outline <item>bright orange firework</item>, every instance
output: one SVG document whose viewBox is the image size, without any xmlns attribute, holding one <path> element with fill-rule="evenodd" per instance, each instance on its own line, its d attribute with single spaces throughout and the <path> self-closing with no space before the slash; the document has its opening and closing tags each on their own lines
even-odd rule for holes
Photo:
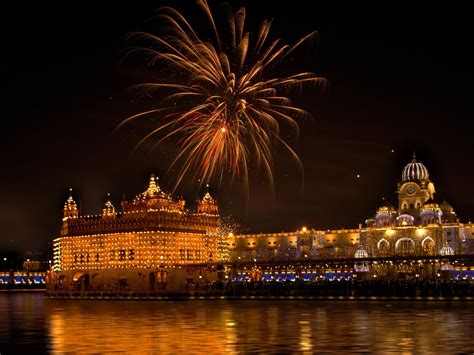
<svg viewBox="0 0 474 355">
<path fill-rule="evenodd" d="M 284 94 L 290 89 L 305 83 L 323 83 L 324 79 L 317 77 L 314 73 L 304 72 L 286 77 L 268 77 L 269 71 L 303 43 L 315 37 L 315 32 L 308 34 L 292 45 L 281 44 L 279 39 L 268 41 L 271 21 L 263 21 L 255 36 L 243 31 L 246 14 L 245 8 L 241 8 L 234 13 L 229 4 L 223 4 L 228 41 L 223 41 L 207 1 L 201 0 L 196 3 L 204 12 L 210 24 L 214 38 L 208 41 L 201 39 L 186 18 L 174 8 L 162 7 L 158 17 L 165 22 L 165 34 L 157 35 L 140 32 L 129 36 L 145 41 L 145 45 L 132 49 L 131 53 L 142 53 L 153 63 L 165 63 L 176 72 L 184 74 L 185 80 L 179 82 L 172 80 L 162 83 L 145 83 L 134 86 L 141 94 L 159 91 L 164 95 L 159 108 L 139 113 L 126 119 L 119 127 L 133 120 L 153 115 L 158 116 L 158 126 L 146 135 L 137 146 L 154 137 L 159 137 L 155 146 L 171 138 L 177 138 L 180 150 L 172 165 L 181 164 L 177 186 L 186 174 L 192 173 L 204 183 L 216 178 L 221 180 L 225 174 L 243 179 L 244 186 L 248 187 L 249 167 L 254 164 L 263 170 L 273 189 L 273 154 L 277 145 L 283 145 L 301 168 L 301 163 L 296 153 L 280 136 L 280 125 L 284 123 L 291 126 L 297 136 L 299 131 L 296 119 L 309 114 L 303 110 L 292 106 L 290 99 Z"/>
</svg>

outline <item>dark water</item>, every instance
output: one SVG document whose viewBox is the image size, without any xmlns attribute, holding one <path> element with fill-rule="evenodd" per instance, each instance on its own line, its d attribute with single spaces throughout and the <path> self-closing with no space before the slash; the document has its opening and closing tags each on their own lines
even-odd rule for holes
<svg viewBox="0 0 474 355">
<path fill-rule="evenodd" d="M 444 354 L 474 352 L 474 303 L 414 302 L 340 301 L 203 301 L 101 301 L 49 300 L 41 294 L 3 293 L 0 297 L 0 355 L 15 353 L 27 354 L 42 353 L 104 353 L 116 351 L 127 353 L 244 353 L 253 352 L 272 353 L 353 352 L 442 353 Z"/>
</svg>

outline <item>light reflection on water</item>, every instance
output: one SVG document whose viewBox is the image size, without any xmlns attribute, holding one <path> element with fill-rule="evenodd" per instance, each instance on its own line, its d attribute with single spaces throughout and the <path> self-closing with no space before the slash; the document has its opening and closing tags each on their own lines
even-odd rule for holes
<svg viewBox="0 0 474 355">
<path fill-rule="evenodd" d="M 69 352 L 86 353 L 100 353 L 118 351 L 129 353 L 235 353 L 262 352 L 267 353 L 298 352 L 306 353 L 319 352 L 361 352 L 448 353 L 471 352 L 474 348 L 474 329 L 473 303 L 408 302 L 328 301 L 202 301 L 99 301 L 53 300 L 44 298 L 42 294 L 0 294 L 0 354 L 49 352 L 60 354 Z"/>
</svg>

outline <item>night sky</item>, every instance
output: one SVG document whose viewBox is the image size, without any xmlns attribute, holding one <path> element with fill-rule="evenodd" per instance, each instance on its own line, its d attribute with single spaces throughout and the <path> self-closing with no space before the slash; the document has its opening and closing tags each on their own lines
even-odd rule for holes
<svg viewBox="0 0 474 355">
<path fill-rule="evenodd" d="M 473 95 L 474 89 L 472 44 L 474 34 L 471 13 L 466 8 L 431 4 L 418 8 L 397 2 L 387 6 L 351 5 L 340 3 L 332 8 L 319 2 L 298 1 L 280 2 L 260 1 L 232 1 L 233 8 L 245 5 L 248 11 L 248 30 L 255 29 L 264 18 L 273 18 L 272 35 L 288 43 L 313 30 L 318 30 L 320 35 L 312 47 L 304 46 L 281 69 L 282 73 L 312 70 L 329 80 L 329 90 L 310 88 L 295 95 L 295 103 L 309 111 L 314 118 L 301 124 L 302 134 L 295 147 L 304 165 L 305 181 L 301 195 L 301 179 L 294 164 L 283 153 L 276 157 L 276 190 L 274 196 L 259 178 L 252 180 L 250 201 L 247 209 L 238 186 L 232 188 L 211 186 L 211 192 L 218 198 L 224 215 L 232 214 L 249 232 L 293 230 L 304 225 L 318 229 L 356 227 L 375 212 L 383 197 L 396 204 L 395 189 L 403 168 L 415 150 L 419 161 L 426 165 L 437 190 L 436 200 L 451 202 L 463 222 L 474 217 Z M 129 115 L 140 112 L 147 104 L 131 97 L 126 91 L 130 85 L 145 81 L 147 70 L 121 61 L 127 44 L 122 36 L 134 30 L 150 30 L 160 24 L 147 22 L 159 5 L 159 1 L 128 2 L 92 1 L 51 3 L 46 1 L 3 5 L 1 26 L 2 116 L 0 207 L 0 250 L 45 250 L 52 239 L 59 235 L 63 204 L 71 186 L 84 214 L 98 214 L 109 191 L 117 208 L 124 193 L 128 199 L 145 189 L 151 171 L 162 177 L 167 170 L 167 146 L 151 154 L 146 149 L 130 155 L 141 133 L 139 126 L 111 134 L 117 124 Z M 178 190 L 192 206 L 198 194 L 196 182 L 192 181 Z M 160 179 L 164 190 L 173 187 L 173 181 Z M 194 14 L 190 0 L 187 12 Z"/>
</svg>

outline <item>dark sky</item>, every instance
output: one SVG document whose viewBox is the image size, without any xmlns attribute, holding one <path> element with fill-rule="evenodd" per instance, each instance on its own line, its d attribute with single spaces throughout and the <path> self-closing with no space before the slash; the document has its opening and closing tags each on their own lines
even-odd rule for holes
<svg viewBox="0 0 474 355">
<path fill-rule="evenodd" d="M 316 71 L 329 80 L 330 86 L 326 92 L 311 88 L 296 95 L 295 102 L 313 114 L 314 120 L 302 123 L 303 133 L 295 147 L 303 162 L 305 173 L 303 196 L 296 168 L 284 155 L 276 157 L 276 191 L 274 195 L 254 180 L 248 209 L 244 208 L 239 188 L 213 188 L 224 213 L 234 215 L 250 232 L 293 230 L 303 225 L 316 228 L 356 227 L 374 212 L 383 196 L 396 203 L 395 189 L 403 166 L 410 161 L 413 150 L 427 167 L 438 192 L 437 200 L 449 200 L 464 222 L 474 217 L 473 111 L 473 26 L 469 9 L 454 5 L 429 5 L 414 7 L 413 3 L 392 3 L 388 5 L 338 4 L 330 8 L 321 1 L 298 1 L 284 2 L 260 1 L 231 1 L 234 8 L 244 4 L 248 11 L 248 30 L 254 29 L 265 18 L 274 18 L 272 35 L 290 43 L 310 31 L 318 30 L 320 35 L 315 46 L 302 48 L 289 63 L 283 65 L 281 72 Z M 122 37 L 130 31 L 151 29 L 158 25 L 147 23 L 160 1 L 114 2 L 110 1 L 44 2 L 12 2 L 2 5 L 0 68 L 2 72 L 2 118 L 0 206 L 0 249 L 45 249 L 51 239 L 59 234 L 62 207 L 70 185 L 85 214 L 98 214 L 108 191 L 117 205 L 124 193 L 129 198 L 145 189 L 150 171 L 162 176 L 168 167 L 162 156 L 141 151 L 130 156 L 141 130 L 124 130 L 112 136 L 112 131 L 121 120 L 143 109 L 145 103 L 133 100 L 124 90 L 132 84 L 143 81 L 145 70 L 119 62 L 127 45 Z M 195 181 L 180 190 L 192 205 L 197 193 Z M 193 2 L 179 1 L 180 8 L 193 15 Z M 171 187 L 173 182 L 164 180 L 162 186 Z"/>
</svg>

